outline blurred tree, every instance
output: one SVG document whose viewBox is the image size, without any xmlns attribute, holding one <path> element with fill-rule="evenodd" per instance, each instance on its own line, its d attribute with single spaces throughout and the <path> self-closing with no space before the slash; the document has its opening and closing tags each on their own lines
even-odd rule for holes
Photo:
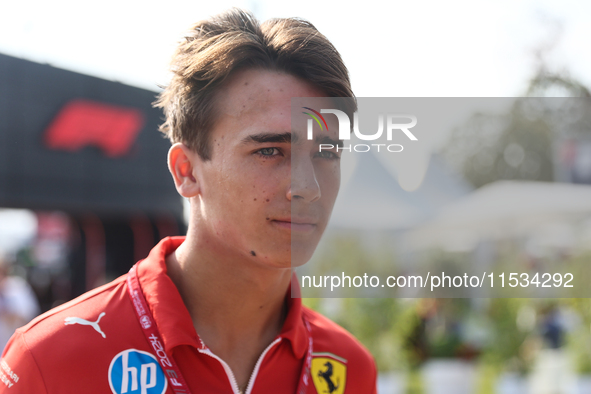
<svg viewBox="0 0 591 394">
<path fill-rule="evenodd" d="M 531 81 L 525 95 L 532 99 L 517 99 L 505 114 L 475 113 L 463 124 L 452 131 L 451 137 L 443 150 L 443 155 L 473 186 L 479 187 L 497 180 L 521 180 L 554 181 L 555 156 L 555 146 L 557 142 L 569 138 L 579 138 L 584 134 L 589 134 L 591 122 L 585 108 L 589 104 L 588 100 L 578 101 L 565 99 L 551 100 L 537 100 L 532 98 L 567 97 L 591 98 L 589 90 L 581 83 L 571 78 L 566 74 L 554 74 L 546 72 L 542 67 Z"/>
<path fill-rule="evenodd" d="M 451 137 L 443 150 L 444 155 L 455 168 L 476 188 L 498 180 L 522 180 L 555 181 L 557 167 L 555 161 L 562 152 L 558 149 L 568 145 L 563 142 L 579 140 L 584 133 L 591 138 L 591 116 L 585 107 L 589 107 L 589 101 L 585 99 L 581 107 L 581 101 L 528 99 L 515 101 L 507 113 L 499 115 L 484 113 L 475 113 L 462 125 L 453 130 Z M 544 37 L 531 51 L 534 67 L 534 72 L 524 93 L 525 98 L 591 98 L 590 90 L 576 79 L 571 77 L 566 69 L 552 69 L 550 64 L 556 64 L 551 59 L 564 33 L 564 23 L 553 15 L 539 14 L 539 18 L 546 31 Z"/>
</svg>

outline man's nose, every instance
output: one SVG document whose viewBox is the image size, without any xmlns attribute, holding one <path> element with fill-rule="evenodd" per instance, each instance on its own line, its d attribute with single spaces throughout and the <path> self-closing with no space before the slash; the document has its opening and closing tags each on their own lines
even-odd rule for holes
<svg viewBox="0 0 591 394">
<path fill-rule="evenodd" d="M 291 166 L 291 180 L 289 188 L 287 192 L 287 197 L 289 201 L 293 201 L 295 199 L 300 199 L 306 202 L 313 202 L 317 200 L 321 197 L 320 187 L 316 177 L 314 166 L 310 157 L 292 157 Z"/>
</svg>

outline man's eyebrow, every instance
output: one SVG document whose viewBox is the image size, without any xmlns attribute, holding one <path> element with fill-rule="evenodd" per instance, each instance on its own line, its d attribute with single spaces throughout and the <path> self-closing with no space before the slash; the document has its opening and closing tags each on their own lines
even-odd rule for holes
<svg viewBox="0 0 591 394">
<path fill-rule="evenodd" d="M 344 147 L 343 146 L 343 141 L 341 140 L 336 140 L 331 138 L 327 136 L 317 136 L 315 140 L 317 144 L 330 144 L 334 146 Z"/>
<path fill-rule="evenodd" d="M 291 143 L 293 140 L 294 144 L 298 140 L 297 135 L 289 132 L 281 133 L 274 133 L 270 132 L 268 133 L 262 133 L 250 135 L 246 137 L 241 141 L 244 143 L 253 143 L 251 142 L 260 143 Z"/>
<path fill-rule="evenodd" d="M 270 132 L 268 133 L 262 133 L 250 135 L 246 137 L 242 140 L 242 143 L 254 143 L 297 143 L 299 139 L 297 134 L 288 132 L 280 133 L 274 133 Z M 317 136 L 314 141 L 318 144 L 330 144 L 341 147 L 343 146 L 343 141 L 334 139 L 327 136 Z"/>
</svg>

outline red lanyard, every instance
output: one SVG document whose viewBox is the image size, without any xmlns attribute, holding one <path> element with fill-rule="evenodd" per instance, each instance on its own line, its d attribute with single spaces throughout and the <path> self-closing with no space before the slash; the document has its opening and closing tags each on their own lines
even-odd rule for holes
<svg viewBox="0 0 591 394">
<path fill-rule="evenodd" d="M 304 323 L 308 332 L 308 347 L 307 351 L 305 355 L 304 364 L 302 368 L 300 379 L 296 393 L 297 394 L 304 394 L 307 392 L 307 388 L 309 384 L 309 380 L 310 374 L 312 357 L 313 343 L 313 339 L 311 333 L 311 329 L 309 324 L 307 320 L 303 318 Z"/>
<path fill-rule="evenodd" d="M 164 349 L 162 340 L 152 315 L 149 309 L 143 293 L 139 284 L 137 273 L 137 264 L 130 269 L 127 279 L 128 291 L 139 321 L 147 340 L 151 345 L 158 360 L 168 379 L 175 394 L 189 394 L 191 393 L 173 357 L 168 357 Z"/>
<path fill-rule="evenodd" d="M 149 309 L 142 290 L 139 283 L 136 264 L 130 270 L 127 278 L 128 292 L 135 309 L 136 314 L 147 340 L 151 345 L 157 358 L 167 377 L 175 394 L 192 394 L 184 378 L 173 357 L 168 357 L 164 349 L 163 342 L 152 315 Z M 309 385 L 312 356 L 313 342 L 310 325 L 307 320 L 303 319 L 306 328 L 308 332 L 308 348 L 306 353 L 296 394 L 305 394 Z"/>
</svg>

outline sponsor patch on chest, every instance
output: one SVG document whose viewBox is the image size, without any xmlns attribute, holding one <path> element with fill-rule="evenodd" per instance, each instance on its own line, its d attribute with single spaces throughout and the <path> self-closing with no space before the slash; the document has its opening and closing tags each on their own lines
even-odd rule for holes
<svg viewBox="0 0 591 394">
<path fill-rule="evenodd" d="M 343 394 L 345 389 L 347 371 L 346 360 L 343 359 L 330 353 L 316 353 L 311 356 L 313 356 L 311 366 L 311 374 L 314 385 L 318 393 Z"/>
<path fill-rule="evenodd" d="M 168 383 L 166 378 L 155 356 L 147 352 L 134 349 L 127 349 L 117 354 L 112 360 L 109 369 L 108 376 L 110 388 L 114 394 L 161 394 L 165 393 Z"/>
</svg>

